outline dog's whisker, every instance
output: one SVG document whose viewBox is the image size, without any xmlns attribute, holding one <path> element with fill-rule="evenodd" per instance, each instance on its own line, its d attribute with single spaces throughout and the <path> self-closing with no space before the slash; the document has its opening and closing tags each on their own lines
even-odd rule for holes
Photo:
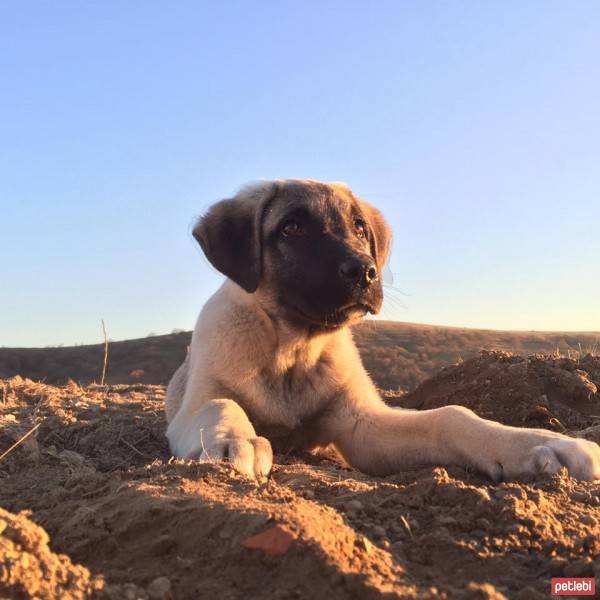
<svg viewBox="0 0 600 600">
<path fill-rule="evenodd" d="M 392 290 L 404 296 L 410 297 L 409 293 L 403 291 L 394 285 L 389 283 L 387 283 L 384 281 L 382 285 L 387 290 Z"/>
</svg>

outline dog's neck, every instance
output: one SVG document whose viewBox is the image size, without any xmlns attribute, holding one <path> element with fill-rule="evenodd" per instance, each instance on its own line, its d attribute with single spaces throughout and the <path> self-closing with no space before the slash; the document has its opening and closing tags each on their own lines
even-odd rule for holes
<svg viewBox="0 0 600 600">
<path fill-rule="evenodd" d="M 318 361 L 325 348 L 339 336 L 348 335 L 344 328 L 327 330 L 323 329 L 317 329 L 310 325 L 302 325 L 290 322 L 278 315 L 277 305 L 273 294 L 261 290 L 250 294 L 232 282 L 227 282 L 228 292 L 234 297 L 235 301 L 251 308 L 254 313 L 258 315 L 269 335 L 275 338 L 276 342 L 273 346 L 276 350 L 272 358 L 274 370 L 284 372 L 294 365 L 302 364 L 308 368 Z"/>
</svg>

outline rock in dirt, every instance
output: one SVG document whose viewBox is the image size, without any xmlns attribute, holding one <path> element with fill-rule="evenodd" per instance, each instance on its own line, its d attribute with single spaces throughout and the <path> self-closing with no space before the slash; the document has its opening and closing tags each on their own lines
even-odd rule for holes
<svg viewBox="0 0 600 600">
<path fill-rule="evenodd" d="M 151 600 L 172 600 L 171 587 L 171 581 L 166 577 L 162 576 L 153 580 L 149 585 L 147 589 L 148 595 Z"/>
<path fill-rule="evenodd" d="M 58 454 L 58 458 L 62 460 L 75 466 L 82 466 L 85 462 L 85 457 L 78 453 L 70 450 L 63 450 Z"/>
<path fill-rule="evenodd" d="M 344 507 L 347 511 L 352 512 L 358 512 L 364 510 L 364 506 L 363 503 L 357 500 L 351 500 L 344 503 Z"/>
</svg>

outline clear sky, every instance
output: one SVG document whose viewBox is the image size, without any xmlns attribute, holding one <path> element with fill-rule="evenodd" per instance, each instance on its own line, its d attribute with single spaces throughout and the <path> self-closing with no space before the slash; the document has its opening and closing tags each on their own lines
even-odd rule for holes
<svg viewBox="0 0 600 600">
<path fill-rule="evenodd" d="M 509 329 L 600 330 L 600 2 L 323 1 L 14 2 L 0 4 L 0 346 L 100 342 L 102 317 L 113 340 L 192 328 L 200 306 L 222 279 L 208 264 L 190 235 L 192 221 L 214 201 L 232 194 L 242 183 L 259 178 L 303 177 L 343 181 L 383 210 L 396 235 L 390 267 L 395 285 L 381 316 L 405 321 Z"/>
</svg>

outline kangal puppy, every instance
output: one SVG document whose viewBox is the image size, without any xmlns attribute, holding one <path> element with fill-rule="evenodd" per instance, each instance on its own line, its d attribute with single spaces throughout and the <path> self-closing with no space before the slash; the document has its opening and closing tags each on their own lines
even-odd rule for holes
<svg viewBox="0 0 600 600">
<path fill-rule="evenodd" d="M 416 464 L 457 464 L 476 468 L 496 480 L 553 471 L 565 466 L 573 476 L 586 480 L 600 479 L 600 446 L 544 430 L 509 427 L 479 417 L 465 407 L 451 406 L 421 412 L 389 408 L 380 398 L 358 355 L 349 326 L 367 314 L 379 312 L 383 297 L 380 273 L 389 253 L 390 231 L 380 212 L 354 195 L 346 185 L 305 180 L 285 180 L 254 184 L 243 189 L 233 198 L 216 203 L 194 228 L 194 235 L 211 264 L 228 278 L 205 305 L 196 324 L 188 356 L 169 383 L 166 400 L 167 434 L 173 455 L 184 458 L 227 459 L 238 471 L 252 477 L 264 477 L 272 469 L 273 449 L 305 448 L 333 444 L 351 465 L 369 474 L 386 475 Z"/>
</svg>

